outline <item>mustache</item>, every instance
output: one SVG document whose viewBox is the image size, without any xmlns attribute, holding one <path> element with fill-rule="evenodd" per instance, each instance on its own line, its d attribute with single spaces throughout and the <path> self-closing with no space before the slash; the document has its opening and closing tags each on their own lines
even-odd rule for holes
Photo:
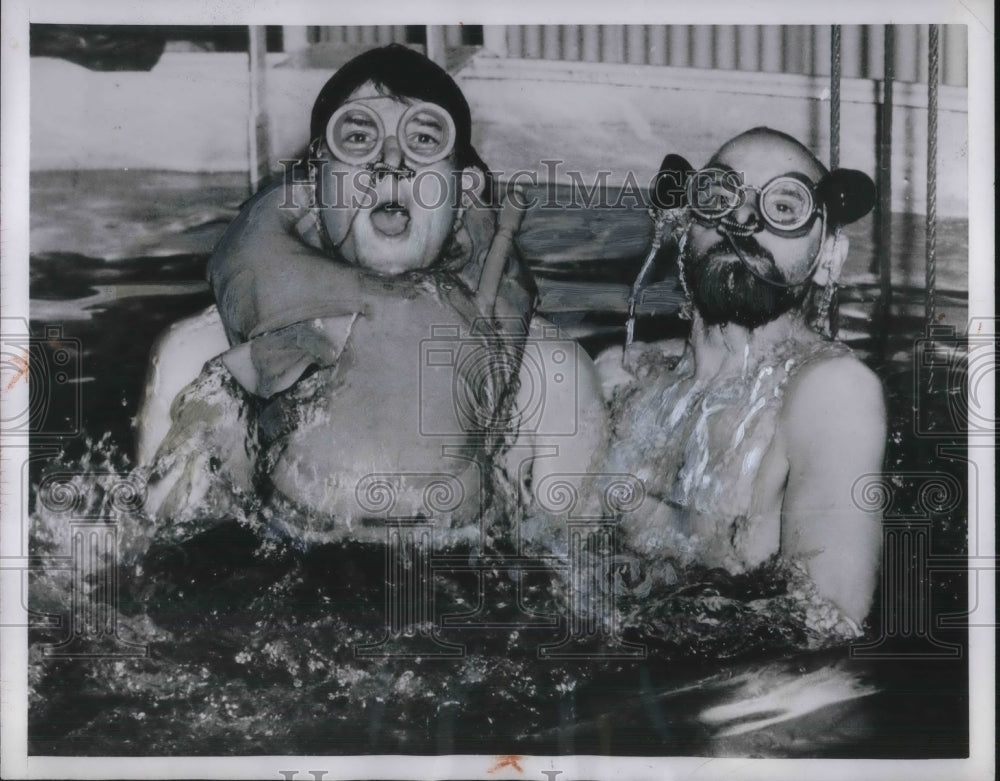
<svg viewBox="0 0 1000 781">
<path fill-rule="evenodd" d="M 724 237 L 707 249 L 702 256 L 705 261 L 709 261 L 721 256 L 732 254 L 734 244 L 746 257 L 753 257 L 767 262 L 770 267 L 776 270 L 774 257 L 770 252 L 758 243 L 756 239 L 751 236 L 739 236 L 730 234 L 732 241 Z"/>
</svg>

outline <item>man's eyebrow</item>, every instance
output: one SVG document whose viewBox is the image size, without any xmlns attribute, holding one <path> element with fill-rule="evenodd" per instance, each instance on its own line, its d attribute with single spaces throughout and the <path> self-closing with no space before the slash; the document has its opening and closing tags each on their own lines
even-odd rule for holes
<svg viewBox="0 0 1000 781">
<path fill-rule="evenodd" d="M 349 113 L 344 122 L 364 127 L 376 127 L 376 123 L 370 118 L 364 114 L 359 113 L 357 114 L 350 114 Z"/>
<path fill-rule="evenodd" d="M 426 116 L 416 115 L 412 121 L 418 125 L 430 127 L 437 129 L 442 129 L 442 123 L 433 116 Z"/>
</svg>

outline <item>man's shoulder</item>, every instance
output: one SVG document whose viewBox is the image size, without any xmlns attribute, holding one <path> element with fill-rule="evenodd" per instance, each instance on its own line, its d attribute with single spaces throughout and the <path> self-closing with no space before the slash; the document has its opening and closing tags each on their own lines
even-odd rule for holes
<svg viewBox="0 0 1000 781">
<path fill-rule="evenodd" d="M 783 418 L 796 430 L 810 431 L 850 420 L 867 421 L 872 427 L 883 428 L 885 420 L 885 407 L 882 383 L 875 372 L 850 351 L 846 350 L 830 350 L 827 355 L 816 358 L 802 367 L 789 384 L 786 391 Z"/>
</svg>

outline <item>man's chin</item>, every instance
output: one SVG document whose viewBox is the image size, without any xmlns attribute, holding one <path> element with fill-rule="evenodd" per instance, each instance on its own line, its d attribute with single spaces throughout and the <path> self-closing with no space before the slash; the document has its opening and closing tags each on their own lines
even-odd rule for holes
<svg viewBox="0 0 1000 781">
<path fill-rule="evenodd" d="M 384 242 L 371 242 L 364 252 L 359 253 L 356 262 L 359 266 L 375 273 L 386 275 L 397 275 L 427 267 L 429 264 L 421 253 L 410 250 L 406 241 L 398 242 L 389 240 Z"/>
<path fill-rule="evenodd" d="M 732 279 L 728 273 L 715 275 L 692 286 L 695 307 L 706 325 L 737 325 L 752 330 L 775 320 L 795 306 L 797 297 L 786 289 L 768 286 L 752 277 L 744 270 L 737 270 L 736 279 Z"/>
</svg>

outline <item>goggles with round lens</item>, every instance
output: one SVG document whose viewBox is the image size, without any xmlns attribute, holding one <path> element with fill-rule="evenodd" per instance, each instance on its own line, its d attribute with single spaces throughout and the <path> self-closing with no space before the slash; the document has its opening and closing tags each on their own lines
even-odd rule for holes
<svg viewBox="0 0 1000 781">
<path fill-rule="evenodd" d="M 326 140 L 331 151 L 340 161 L 357 166 L 369 165 L 380 157 L 387 136 L 382 116 L 370 106 L 361 102 L 348 102 L 339 108 L 331 117 L 327 125 Z M 403 112 L 394 131 L 405 160 L 421 165 L 428 165 L 446 158 L 454 149 L 456 133 L 454 122 L 445 109 L 432 103 L 424 102 L 412 105 Z"/>
<path fill-rule="evenodd" d="M 807 230 L 813 219 L 822 212 L 822 205 L 817 198 L 815 185 L 804 175 L 791 173 L 774 178 L 762 187 L 744 184 L 740 172 L 710 168 L 695 173 L 687 180 L 686 191 L 687 203 L 694 216 L 702 221 L 717 224 L 746 203 L 748 190 L 758 192 L 757 210 L 763 222 L 760 226 L 780 235 L 796 234 Z"/>
</svg>

